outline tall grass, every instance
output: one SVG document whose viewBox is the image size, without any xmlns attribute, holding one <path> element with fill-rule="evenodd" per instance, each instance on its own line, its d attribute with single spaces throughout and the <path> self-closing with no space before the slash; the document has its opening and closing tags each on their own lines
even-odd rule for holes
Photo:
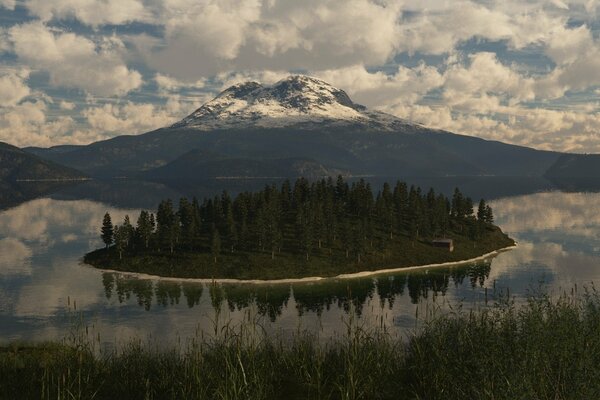
<svg viewBox="0 0 600 400">
<path fill-rule="evenodd" d="M 565 294 L 555 297 L 539 294 L 518 306 L 506 298 L 478 311 L 456 311 L 431 318 L 408 339 L 394 336 L 383 326 L 371 329 L 349 319 L 343 335 L 325 342 L 306 332 L 298 332 L 290 339 L 266 335 L 255 320 L 235 326 L 226 323 L 215 330 L 215 336 L 195 338 L 182 348 L 158 349 L 135 340 L 115 351 L 98 352 L 95 343 L 75 336 L 60 344 L 13 345 L 0 349 L 0 398 L 13 399 L 342 399 L 600 399 L 600 297 L 593 288 L 582 294 Z"/>
</svg>

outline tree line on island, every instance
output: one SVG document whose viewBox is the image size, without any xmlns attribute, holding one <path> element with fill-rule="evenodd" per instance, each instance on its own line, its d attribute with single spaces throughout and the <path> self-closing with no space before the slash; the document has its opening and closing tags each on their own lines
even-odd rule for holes
<svg viewBox="0 0 600 400">
<path fill-rule="evenodd" d="M 202 200 L 181 198 L 176 209 L 171 199 L 161 201 L 156 212 L 141 211 L 134 226 L 127 215 L 121 225 L 113 225 L 110 213 L 105 214 L 101 230 L 101 237 L 107 248 L 114 247 L 119 255 L 153 253 L 210 253 L 216 264 L 223 253 L 256 252 L 270 253 L 272 260 L 281 252 L 296 254 L 308 261 L 315 252 L 331 254 L 335 251 L 359 263 L 366 253 L 384 249 L 398 240 L 427 241 L 453 233 L 477 240 L 494 221 L 491 207 L 482 199 L 475 214 L 473 201 L 456 189 L 450 199 L 432 189 L 425 193 L 418 187 L 398 181 L 393 188 L 388 182 L 375 195 L 370 184 L 363 180 L 349 183 L 340 176 L 335 181 L 331 178 L 310 182 L 304 178 L 297 179 L 293 184 L 288 180 L 279 185 L 267 185 L 262 191 L 241 193 L 233 198 L 225 191 L 219 196 Z"/>
</svg>

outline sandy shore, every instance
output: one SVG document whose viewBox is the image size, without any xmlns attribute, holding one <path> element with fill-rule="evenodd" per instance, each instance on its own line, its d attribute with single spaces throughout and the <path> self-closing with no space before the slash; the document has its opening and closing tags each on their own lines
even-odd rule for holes
<svg viewBox="0 0 600 400">
<path fill-rule="evenodd" d="M 165 277 L 150 274 L 129 272 L 107 269 L 96 268 L 90 265 L 83 263 L 91 268 L 102 272 L 117 273 L 129 277 L 141 279 L 183 282 L 207 283 L 264 284 L 275 284 L 306 283 L 327 280 L 360 278 L 378 275 L 409 271 L 423 269 L 431 269 L 469 264 L 495 257 L 499 254 L 517 247 L 516 244 L 477 257 L 466 260 L 424 265 L 384 269 L 346 274 L 342 274 L 332 277 L 320 277 L 316 276 L 312 277 L 266 280 L 257 279 L 253 280 L 232 279 L 224 278 L 213 279 L 207 278 L 187 278 Z"/>
</svg>

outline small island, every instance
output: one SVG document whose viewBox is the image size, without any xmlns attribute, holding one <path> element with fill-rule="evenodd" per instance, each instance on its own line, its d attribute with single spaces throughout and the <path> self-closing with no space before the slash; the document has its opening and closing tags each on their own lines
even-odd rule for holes
<svg viewBox="0 0 600 400">
<path fill-rule="evenodd" d="M 491 207 L 482 199 L 475 213 L 473 201 L 455 189 L 451 199 L 431 189 L 425 193 L 419 188 L 399 181 L 393 186 L 387 183 L 375 195 L 369 183 L 361 179 L 350 184 L 340 176 L 336 180 L 329 178 L 311 182 L 301 177 L 293 183 L 287 180 L 280 185 L 267 185 L 262 191 L 241 193 L 233 198 L 227 193 L 201 201 L 182 198 L 176 208 L 171 200 L 161 201 L 156 212 L 141 211 L 134 227 L 128 215 L 120 225 L 114 225 L 108 212 L 104 217 L 101 234 L 105 247 L 86 254 L 83 262 L 102 269 L 180 278 L 260 280 L 290 279 L 316 276 L 329 277 L 352 273 L 467 260 L 514 245 L 514 241 L 495 226 Z"/>
</svg>

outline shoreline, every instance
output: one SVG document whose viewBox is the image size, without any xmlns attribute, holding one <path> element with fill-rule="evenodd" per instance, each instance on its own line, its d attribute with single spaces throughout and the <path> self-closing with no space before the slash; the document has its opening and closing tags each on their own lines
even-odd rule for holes
<svg viewBox="0 0 600 400">
<path fill-rule="evenodd" d="M 82 262 L 82 264 L 99 271 L 109 273 L 116 273 L 139 279 L 200 283 L 242 284 L 275 284 L 308 283 L 326 280 L 353 279 L 399 272 L 416 270 L 456 266 L 473 263 L 495 257 L 502 253 L 513 249 L 517 247 L 516 241 L 514 245 L 505 247 L 467 260 L 453 261 L 442 263 L 383 269 L 336 275 L 331 277 L 322 277 L 316 276 L 300 278 L 289 278 L 270 280 L 253 279 L 217 278 L 187 278 L 167 277 L 143 273 L 122 271 L 109 269 L 98 268 L 86 263 Z"/>
</svg>

